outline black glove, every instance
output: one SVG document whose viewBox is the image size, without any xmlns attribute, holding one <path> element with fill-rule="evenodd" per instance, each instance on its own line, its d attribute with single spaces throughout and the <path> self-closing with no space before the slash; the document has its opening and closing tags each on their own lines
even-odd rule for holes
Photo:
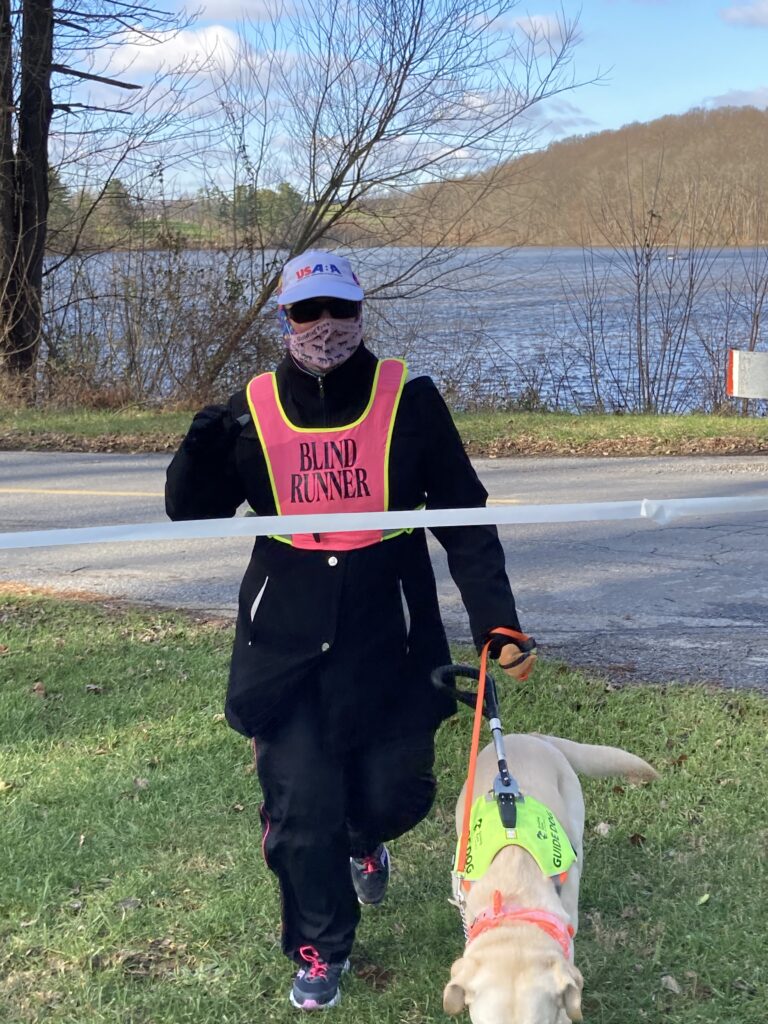
<svg viewBox="0 0 768 1024">
<path fill-rule="evenodd" d="M 231 416 L 228 407 L 224 405 L 209 405 L 195 415 L 183 443 L 184 450 L 193 455 L 212 458 L 225 456 L 243 428 L 243 424 Z"/>
</svg>

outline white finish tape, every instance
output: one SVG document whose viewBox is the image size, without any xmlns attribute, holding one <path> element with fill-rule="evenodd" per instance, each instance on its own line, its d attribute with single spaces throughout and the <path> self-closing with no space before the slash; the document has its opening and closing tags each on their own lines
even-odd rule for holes
<svg viewBox="0 0 768 1024">
<path fill-rule="evenodd" d="M 394 529 L 475 525 L 503 525 L 584 522 L 648 518 L 662 526 L 680 517 L 761 512 L 768 511 L 768 492 L 762 495 L 687 499 L 654 499 L 593 503 L 536 504 L 504 507 L 447 509 L 360 513 L 314 514 L 295 516 L 246 516 L 234 518 L 131 524 L 86 528 L 0 533 L 0 549 L 7 549 L 71 545 L 263 536 L 272 534 L 317 533 L 370 529 Z"/>
</svg>

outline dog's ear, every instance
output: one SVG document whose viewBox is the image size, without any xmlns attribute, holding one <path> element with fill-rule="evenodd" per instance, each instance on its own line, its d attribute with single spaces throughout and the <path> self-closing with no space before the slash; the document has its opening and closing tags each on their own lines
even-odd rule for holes
<svg viewBox="0 0 768 1024">
<path fill-rule="evenodd" d="M 465 1007 L 465 992 L 463 988 L 460 984 L 450 981 L 444 990 L 443 997 L 443 1008 L 446 1014 L 451 1015 L 457 1015 L 462 1012 Z"/>
<path fill-rule="evenodd" d="M 446 985 L 443 995 L 443 1007 L 445 1012 L 450 1015 L 456 1015 L 462 1012 L 466 1006 L 466 980 L 469 966 L 463 957 L 454 962 L 451 968 L 451 981 Z"/>
<path fill-rule="evenodd" d="M 583 1020 L 581 1004 L 581 998 L 583 986 L 583 977 L 578 969 L 572 964 L 564 964 L 561 960 L 560 965 L 561 995 L 564 1007 L 568 1017 L 572 1022 L 579 1022 Z"/>
</svg>

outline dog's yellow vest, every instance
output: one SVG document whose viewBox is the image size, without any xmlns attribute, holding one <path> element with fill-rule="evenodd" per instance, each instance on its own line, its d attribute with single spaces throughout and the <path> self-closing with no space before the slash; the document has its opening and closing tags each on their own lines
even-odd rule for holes
<svg viewBox="0 0 768 1024">
<path fill-rule="evenodd" d="M 559 876 L 567 872 L 577 858 L 570 840 L 555 815 L 544 805 L 527 795 L 516 803 L 517 820 L 515 829 L 506 829 L 503 824 L 496 799 L 491 794 L 480 796 L 472 805 L 465 871 L 456 871 L 459 852 L 458 845 L 454 865 L 454 875 L 469 882 L 475 882 L 485 874 L 497 853 L 506 846 L 515 845 L 529 852 L 546 877 Z"/>
</svg>

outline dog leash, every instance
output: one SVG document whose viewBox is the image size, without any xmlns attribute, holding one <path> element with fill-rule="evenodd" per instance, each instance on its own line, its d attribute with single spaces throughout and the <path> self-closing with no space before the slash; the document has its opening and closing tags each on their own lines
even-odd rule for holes
<svg viewBox="0 0 768 1024">
<path fill-rule="evenodd" d="M 507 838 L 512 840 L 517 836 L 518 804 L 526 806 L 520 810 L 522 830 L 531 827 L 524 819 L 531 814 L 547 813 L 547 809 L 531 798 L 527 803 L 508 767 L 494 679 L 488 668 L 488 659 L 491 647 L 502 638 L 513 640 L 522 654 L 509 664 L 517 665 L 537 649 L 533 638 L 505 627 L 500 627 L 492 631 L 482 649 L 479 670 L 467 666 L 453 665 L 437 669 L 432 674 L 433 684 L 474 709 L 473 728 L 466 786 L 463 818 L 453 875 L 453 903 L 458 907 L 467 945 L 481 934 L 504 924 L 520 923 L 537 926 L 558 943 L 566 959 L 573 961 L 573 926 L 556 915 L 539 908 L 530 908 L 504 903 L 501 891 L 494 890 L 492 908 L 487 908 L 470 921 L 467 916 L 467 895 L 472 883 L 465 875 L 469 858 L 474 788 L 482 717 L 488 717 L 499 768 L 493 787 L 493 794 Z M 459 690 L 445 682 L 446 677 L 453 679 L 462 676 L 479 680 L 477 693 Z M 567 875 L 567 871 L 555 876 L 543 866 L 535 851 L 524 842 L 519 844 L 530 853 L 559 890 Z"/>
<path fill-rule="evenodd" d="M 435 670 L 432 675 L 433 683 L 439 688 L 445 690 L 474 709 L 474 716 L 465 793 L 465 802 L 456 868 L 459 873 L 465 871 L 469 845 L 470 821 L 483 715 L 488 717 L 499 768 L 493 788 L 504 828 L 515 829 L 517 817 L 516 804 L 524 801 L 517 782 L 511 775 L 507 764 L 495 682 L 488 668 L 489 653 L 492 646 L 502 640 L 512 640 L 520 650 L 522 656 L 510 664 L 517 664 L 536 650 L 535 640 L 522 632 L 504 627 L 498 627 L 490 632 L 481 652 L 480 669 L 461 665 L 446 666 Z M 478 680 L 477 693 L 456 690 L 445 682 L 445 678 L 465 677 Z"/>
</svg>

